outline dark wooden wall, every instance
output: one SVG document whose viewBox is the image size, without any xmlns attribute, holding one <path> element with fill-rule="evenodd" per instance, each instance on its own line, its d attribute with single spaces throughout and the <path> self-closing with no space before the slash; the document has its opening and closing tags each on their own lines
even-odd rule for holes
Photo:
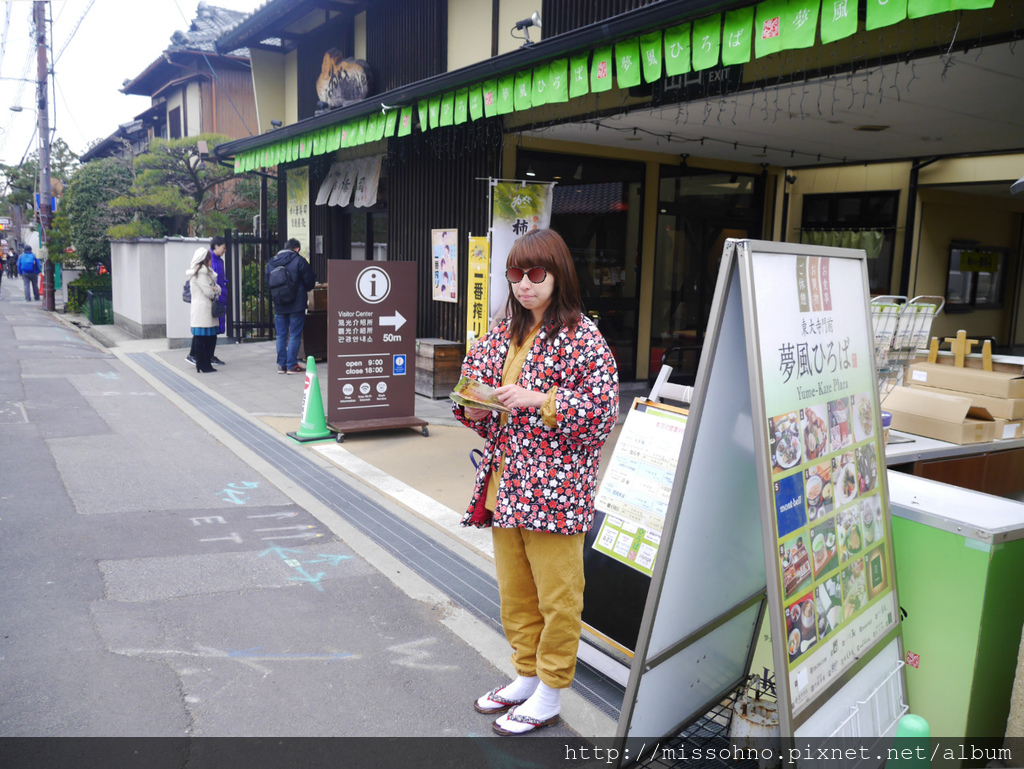
<svg viewBox="0 0 1024 769">
<path fill-rule="evenodd" d="M 316 82 L 322 70 L 324 54 L 333 47 L 342 51 L 345 57 L 352 57 L 354 49 L 354 30 L 352 18 L 344 14 L 334 17 L 308 34 L 298 48 L 297 69 L 298 91 L 298 116 L 300 120 L 310 117 L 315 114 L 318 97 L 316 93 Z M 373 92 L 379 92 L 379 88 L 375 88 Z"/>
<path fill-rule="evenodd" d="M 543 35 L 545 39 L 585 26 L 599 22 L 620 14 L 652 4 L 660 0 L 544 0 L 541 12 L 543 27 Z"/>
<path fill-rule="evenodd" d="M 499 175 L 502 137 L 499 120 L 484 120 L 449 128 L 444 128 L 391 141 L 387 167 L 389 182 L 388 220 L 389 261 L 418 261 L 417 336 L 461 340 L 465 338 L 467 309 L 466 284 L 468 235 L 486 236 L 490 220 L 488 211 L 489 187 L 486 178 Z M 431 229 L 458 229 L 459 303 L 433 301 Z"/>
<path fill-rule="evenodd" d="M 366 12 L 367 60 L 374 74 L 375 92 L 382 93 L 445 72 L 447 67 L 447 0 L 419 0 L 411 4 L 406 0 L 379 0 L 368 7 Z"/>
</svg>

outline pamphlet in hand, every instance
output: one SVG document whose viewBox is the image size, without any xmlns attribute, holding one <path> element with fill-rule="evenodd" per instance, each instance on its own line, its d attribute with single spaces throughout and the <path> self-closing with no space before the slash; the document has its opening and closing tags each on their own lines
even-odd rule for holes
<svg viewBox="0 0 1024 769">
<path fill-rule="evenodd" d="M 505 413 L 511 413 L 510 409 L 499 402 L 494 395 L 494 388 L 472 379 L 464 376 L 459 381 L 449 396 L 451 400 L 465 407 L 483 409 Z"/>
</svg>

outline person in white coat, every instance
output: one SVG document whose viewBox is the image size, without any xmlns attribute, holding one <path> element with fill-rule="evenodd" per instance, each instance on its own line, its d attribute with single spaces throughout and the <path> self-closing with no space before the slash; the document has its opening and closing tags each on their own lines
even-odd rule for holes
<svg viewBox="0 0 1024 769">
<path fill-rule="evenodd" d="M 210 373 L 216 371 L 211 364 L 219 328 L 219 320 L 213 313 L 214 303 L 220 304 L 218 298 L 221 292 L 211 265 L 210 251 L 204 246 L 194 252 L 186 277 L 189 281 L 192 300 L 190 307 L 190 322 L 197 373 Z"/>
</svg>

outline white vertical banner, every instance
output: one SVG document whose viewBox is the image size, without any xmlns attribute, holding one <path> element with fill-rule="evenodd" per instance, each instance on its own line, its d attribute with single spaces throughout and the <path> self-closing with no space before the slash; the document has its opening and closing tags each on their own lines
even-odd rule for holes
<svg viewBox="0 0 1024 769">
<path fill-rule="evenodd" d="M 545 229 L 550 226 L 553 183 L 528 183 L 520 181 L 492 181 L 491 264 L 489 312 L 492 324 L 504 317 L 506 303 L 508 296 L 508 285 L 505 275 L 507 257 L 513 243 L 521 236 L 532 230 Z"/>
</svg>

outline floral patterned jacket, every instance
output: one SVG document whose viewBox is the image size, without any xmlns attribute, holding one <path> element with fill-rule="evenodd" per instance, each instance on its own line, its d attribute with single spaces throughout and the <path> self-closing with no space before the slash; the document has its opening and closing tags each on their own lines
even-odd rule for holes
<svg viewBox="0 0 1024 769">
<path fill-rule="evenodd" d="M 476 423 L 468 419 L 460 405 L 453 408 L 456 417 L 486 439 L 470 505 L 461 525 L 479 525 L 469 521 L 502 452 L 507 457 L 492 524 L 501 528 L 521 528 L 569 535 L 588 531 L 594 520 L 593 502 L 601 449 L 618 418 L 618 378 L 616 364 L 608 345 L 594 323 L 584 315 L 573 331 L 562 328 L 551 337 L 543 327 L 536 337 L 517 383 L 525 389 L 547 392 L 556 386 L 556 427 L 545 426 L 540 409 L 514 410 L 503 429 L 495 411 Z M 462 368 L 462 374 L 493 387 L 501 386 L 502 368 L 511 343 L 507 321 L 503 321 L 471 348 Z"/>
</svg>

